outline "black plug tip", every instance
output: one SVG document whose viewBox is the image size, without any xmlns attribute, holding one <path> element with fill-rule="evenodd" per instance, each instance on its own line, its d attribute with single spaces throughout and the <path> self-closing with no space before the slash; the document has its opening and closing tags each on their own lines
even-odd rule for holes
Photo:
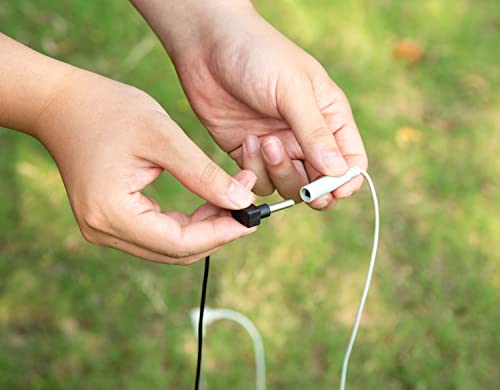
<svg viewBox="0 0 500 390">
<path fill-rule="evenodd" d="M 270 207 L 266 203 L 258 206 L 254 205 L 251 205 L 246 208 L 239 210 L 232 210 L 231 213 L 232 217 L 243 225 L 249 228 L 259 225 L 262 218 L 268 217 L 271 213 Z"/>
</svg>

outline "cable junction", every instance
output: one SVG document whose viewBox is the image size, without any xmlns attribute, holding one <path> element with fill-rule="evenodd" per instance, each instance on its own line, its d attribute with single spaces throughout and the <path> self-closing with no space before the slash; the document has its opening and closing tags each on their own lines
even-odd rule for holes
<svg viewBox="0 0 500 390">
<path fill-rule="evenodd" d="M 358 331 L 361 319 L 371 282 L 375 265 L 379 239 L 380 219 L 379 204 L 374 184 L 369 174 L 360 168 L 352 167 L 341 177 L 323 177 L 301 188 L 300 195 L 304 202 L 309 203 L 335 190 L 356 176 L 361 175 L 365 178 L 369 186 L 372 196 L 374 208 L 374 230 L 373 243 L 368 270 L 351 334 L 343 361 L 341 375 L 340 390 L 345 390 L 349 362 Z M 227 309 L 206 309 L 207 318 L 203 320 L 209 265 L 209 257 L 206 257 L 200 308 L 190 311 L 193 323 L 198 323 L 198 355 L 195 390 L 199 390 L 199 383 L 201 367 L 202 343 L 205 327 L 217 319 L 225 318 L 233 320 L 241 324 L 248 331 L 254 342 L 257 376 L 257 390 L 265 390 L 265 371 L 264 348 L 260 335 L 255 327 L 248 318 L 237 312 Z M 295 204 L 293 200 L 287 200 L 273 205 L 263 204 L 258 206 L 252 205 L 244 209 L 232 211 L 232 216 L 245 226 L 250 227 L 259 225 L 262 218 L 267 218 L 274 212 L 290 207 Z"/>
</svg>

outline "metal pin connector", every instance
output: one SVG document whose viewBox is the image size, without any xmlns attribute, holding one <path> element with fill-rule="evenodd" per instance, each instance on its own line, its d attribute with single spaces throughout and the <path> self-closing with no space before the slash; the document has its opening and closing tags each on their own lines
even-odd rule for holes
<svg viewBox="0 0 500 390">
<path fill-rule="evenodd" d="M 242 224 L 247 227 L 251 227 L 259 225 L 262 219 L 270 216 L 272 212 L 278 211 L 292 206 L 296 203 L 292 200 L 287 200 L 280 202 L 273 205 L 262 204 L 257 206 L 255 205 L 251 205 L 245 209 L 237 210 L 232 210 L 231 213 L 234 219 L 235 219 Z"/>
<path fill-rule="evenodd" d="M 293 206 L 295 203 L 293 199 L 289 199 L 269 206 L 271 212 L 274 212 L 288 208 Z"/>
</svg>

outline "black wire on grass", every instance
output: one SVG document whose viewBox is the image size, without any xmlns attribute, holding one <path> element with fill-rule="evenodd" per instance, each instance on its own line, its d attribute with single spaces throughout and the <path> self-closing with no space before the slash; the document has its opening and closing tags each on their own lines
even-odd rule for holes
<svg viewBox="0 0 500 390">
<path fill-rule="evenodd" d="M 200 306 L 198 322 L 198 347 L 197 366 L 196 371 L 195 390 L 199 390 L 199 386 L 201 371 L 202 354 L 203 340 L 203 318 L 205 306 L 207 286 L 209 270 L 210 260 L 210 256 L 205 257 L 205 263 L 203 280 Z"/>
</svg>

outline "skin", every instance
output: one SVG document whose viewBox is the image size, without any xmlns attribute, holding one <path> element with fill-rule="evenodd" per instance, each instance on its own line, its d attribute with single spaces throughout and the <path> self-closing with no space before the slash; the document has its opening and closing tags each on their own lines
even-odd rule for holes
<svg viewBox="0 0 500 390">
<path fill-rule="evenodd" d="M 341 175 L 353 164 L 367 169 L 366 154 L 346 97 L 317 61 L 278 32 L 262 18 L 247 0 L 178 1 L 170 0 L 133 0 L 134 4 L 158 35 L 173 61 L 185 92 L 194 110 L 219 146 L 244 169 L 232 178 L 204 154 L 185 134 L 154 99 L 140 90 L 52 59 L 35 52 L 0 33 L 0 125 L 29 134 L 43 143 L 58 165 L 75 216 L 84 237 L 92 243 L 116 248 L 147 260 L 171 264 L 190 264 L 212 253 L 227 243 L 253 232 L 231 218 L 228 210 L 243 208 L 256 201 L 251 189 L 261 195 L 270 195 L 276 188 L 283 197 L 298 200 L 298 193 L 301 186 L 323 175 Z M 208 201 L 191 215 L 173 211 L 163 211 L 158 203 L 142 194 L 142 190 L 154 181 L 164 171 L 168 171 L 188 189 Z M 359 189 L 363 179 L 359 177 L 309 205 L 324 210 L 334 205 L 336 199 L 347 197 Z"/>
<path fill-rule="evenodd" d="M 63 179 L 73 211 L 83 235 L 89 242 L 119 249 L 147 260 L 171 264 L 189 264 L 212 253 L 225 244 L 255 231 L 244 227 L 230 217 L 227 209 L 245 208 L 255 200 L 251 190 L 257 177 L 250 171 L 240 171 L 233 180 L 199 149 L 171 119 L 155 100 L 140 90 L 45 57 L 0 34 L 0 125 L 27 133 L 42 142 L 56 161 Z M 163 212 L 157 202 L 140 192 L 158 177 L 166 169 L 193 192 L 210 201 L 189 215 L 174 211 Z"/>
<path fill-rule="evenodd" d="M 193 108 L 216 142 L 243 168 L 253 170 L 258 178 L 254 191 L 260 195 L 270 195 L 276 188 L 283 197 L 299 200 L 299 187 L 324 175 L 340 176 L 352 165 L 367 169 L 367 157 L 346 96 L 316 60 L 269 25 L 254 9 L 249 1 L 237 0 L 215 0 L 208 2 L 186 0 L 182 2 L 163 0 L 132 0 L 135 5 L 156 32 L 174 62 L 179 78 Z M 363 179 L 359 176 L 335 191 L 310 204 L 313 208 L 326 209 L 334 205 L 336 199 L 348 197 L 359 189 Z"/>
</svg>

